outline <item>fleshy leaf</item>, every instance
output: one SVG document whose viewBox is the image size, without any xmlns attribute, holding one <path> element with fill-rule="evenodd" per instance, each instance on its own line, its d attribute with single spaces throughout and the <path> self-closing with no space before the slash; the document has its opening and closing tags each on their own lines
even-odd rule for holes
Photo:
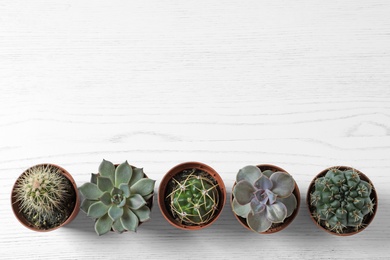
<svg viewBox="0 0 390 260">
<path fill-rule="evenodd" d="M 114 221 L 112 227 L 115 232 L 122 233 L 126 230 L 123 226 L 119 218 L 118 220 Z"/>
<path fill-rule="evenodd" d="M 149 208 L 145 205 L 136 210 L 133 210 L 134 213 L 138 218 L 140 222 L 144 222 L 150 219 L 150 212 L 151 212 Z"/>
<path fill-rule="evenodd" d="M 133 168 L 131 179 L 129 183 L 129 187 L 131 187 L 133 185 L 138 181 L 144 177 L 144 173 L 142 168 Z"/>
<path fill-rule="evenodd" d="M 271 180 L 273 184 L 273 188 L 270 190 L 274 193 L 279 197 L 281 198 L 286 197 L 290 195 L 294 189 L 295 182 L 294 181 L 291 175 L 288 174 L 283 172 L 276 172 L 271 175 L 270 180 Z"/>
<path fill-rule="evenodd" d="M 94 203 L 89 207 L 87 215 L 92 218 L 94 218 L 96 219 L 101 217 L 106 214 L 110 206 L 105 205 L 103 202 L 99 201 Z"/>
<path fill-rule="evenodd" d="M 266 215 L 266 211 L 265 210 L 258 213 L 254 214 L 251 212 L 248 214 L 247 223 L 250 228 L 254 231 L 257 232 L 264 232 L 266 231 L 271 227 L 272 223 L 272 222 L 267 219 Z"/>
<path fill-rule="evenodd" d="M 110 231 L 113 223 L 112 219 L 107 215 L 109 214 L 105 214 L 105 215 L 99 218 L 95 223 L 95 230 L 96 232 L 99 236 L 104 234 Z"/>
<path fill-rule="evenodd" d="M 138 180 L 134 185 L 130 187 L 130 190 L 131 194 L 140 194 L 141 196 L 145 196 L 153 192 L 155 183 L 155 180 L 153 180 L 148 178 L 145 178 Z"/>
<path fill-rule="evenodd" d="M 245 180 L 249 182 L 250 184 L 254 184 L 262 175 L 262 173 L 258 167 L 250 165 L 248 165 L 239 170 L 238 174 L 237 172 L 236 181 L 237 183 L 241 181 L 241 180 Z"/>
<path fill-rule="evenodd" d="M 235 198 L 234 198 L 232 202 L 232 208 L 235 214 L 241 217 L 246 218 L 247 218 L 247 216 L 251 210 L 251 205 L 250 203 L 243 205 L 239 204 Z"/>
<path fill-rule="evenodd" d="M 123 214 L 123 207 L 118 207 L 118 206 L 114 204 L 109 208 L 108 213 L 108 214 L 113 221 L 115 221 L 119 219 Z"/>
<path fill-rule="evenodd" d="M 128 230 L 132 231 L 136 231 L 137 228 L 139 224 L 139 221 L 137 217 L 131 210 L 126 207 L 124 207 L 124 211 L 123 215 L 120 219 L 121 222 L 123 226 L 124 227 Z"/>
<path fill-rule="evenodd" d="M 269 200 L 269 204 L 273 204 L 276 200 L 276 195 L 271 191 L 267 189 L 268 190 L 265 190 L 266 195 L 267 195 Z"/>
<path fill-rule="evenodd" d="M 285 198 L 277 198 L 277 202 L 278 201 L 282 203 L 286 206 L 287 212 L 287 217 L 291 216 L 295 209 L 296 209 L 297 205 L 297 200 L 294 194 L 291 194 L 291 195 Z"/>
<path fill-rule="evenodd" d="M 251 183 L 250 183 L 246 180 L 242 180 L 236 184 L 233 191 L 233 194 L 235 198 L 239 204 L 244 205 L 250 202 L 254 195 L 255 189 L 252 185 Z"/>
<path fill-rule="evenodd" d="M 267 190 L 265 189 L 271 190 L 273 186 L 273 185 L 270 179 L 264 175 L 263 174 L 260 178 L 255 181 L 254 186 L 258 189 Z"/>
<path fill-rule="evenodd" d="M 263 175 L 264 175 L 269 178 L 270 178 L 270 177 L 274 172 L 271 170 L 264 170 L 266 171 L 262 171 Z"/>
<path fill-rule="evenodd" d="M 128 200 L 128 207 L 133 210 L 139 209 L 140 208 L 146 204 L 146 203 L 142 196 L 138 194 L 132 194 Z"/>
<path fill-rule="evenodd" d="M 103 160 L 99 167 L 99 172 L 101 176 L 110 178 L 113 184 L 115 183 L 114 178 L 115 180 L 115 167 L 112 162 L 108 161 L 107 161 L 103 159 Z"/>
<path fill-rule="evenodd" d="M 96 200 L 92 200 L 84 199 L 82 203 L 81 204 L 80 208 L 83 212 L 88 213 L 88 210 L 89 208 L 92 204 L 97 202 Z"/>
<path fill-rule="evenodd" d="M 261 202 L 256 198 L 253 198 L 250 203 L 250 206 L 254 214 L 258 213 L 264 210 L 265 210 L 265 204 Z"/>
<path fill-rule="evenodd" d="M 110 178 L 101 176 L 100 176 L 98 177 L 97 178 L 97 184 L 98 188 L 102 191 L 111 191 L 113 187 L 114 187 L 112 182 Z"/>
<path fill-rule="evenodd" d="M 104 203 L 104 204 L 108 206 L 112 204 L 111 197 L 110 193 L 107 190 L 106 193 L 105 191 L 101 197 L 100 196 L 100 201 Z"/>
<path fill-rule="evenodd" d="M 131 178 L 132 174 L 132 168 L 128 163 L 127 161 L 118 166 L 115 171 L 115 186 L 118 187 L 119 187 L 119 185 L 123 183 L 128 184 Z"/>
<path fill-rule="evenodd" d="M 275 203 L 270 205 L 266 205 L 266 215 L 268 220 L 274 223 L 279 223 L 283 222 L 286 217 L 287 213 L 287 209 L 285 205 L 283 203 L 279 202 L 275 202 Z"/>
<path fill-rule="evenodd" d="M 130 195 L 130 189 L 128 185 L 129 184 L 121 183 L 123 184 L 119 185 L 119 189 L 123 191 L 123 194 L 127 199 Z"/>
<path fill-rule="evenodd" d="M 96 184 L 90 183 L 84 183 L 79 189 L 81 193 L 86 199 L 93 200 L 98 200 L 98 198 L 102 195 L 102 191 L 100 190 Z"/>
</svg>

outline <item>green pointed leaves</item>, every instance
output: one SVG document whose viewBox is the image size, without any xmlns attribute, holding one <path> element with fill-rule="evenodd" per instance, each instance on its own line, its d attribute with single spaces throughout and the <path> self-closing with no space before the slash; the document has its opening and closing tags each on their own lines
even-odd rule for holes
<svg viewBox="0 0 390 260">
<path fill-rule="evenodd" d="M 102 195 L 102 191 L 100 190 L 96 184 L 90 183 L 84 183 L 79 189 L 81 193 L 86 199 L 93 200 L 98 200 L 101 195 Z"/>
<path fill-rule="evenodd" d="M 115 183 L 115 167 L 112 162 L 108 161 L 107 161 L 103 159 L 103 160 L 99 167 L 99 172 L 101 176 L 105 177 L 110 178 L 113 184 Z"/>
<path fill-rule="evenodd" d="M 86 183 L 79 188 L 81 193 L 85 197 L 81 205 L 81 209 L 90 217 L 96 219 L 95 226 L 95 230 L 98 235 L 102 235 L 111 230 L 121 233 L 127 230 L 136 231 L 140 221 L 142 222 L 150 219 L 150 209 L 146 202 L 153 197 L 155 181 L 147 178 L 142 169 L 143 168 L 133 168 L 127 161 L 115 167 L 110 161 L 103 160 L 99 167 L 99 174 L 92 174 L 90 183 Z"/>
<path fill-rule="evenodd" d="M 98 188 L 102 191 L 111 191 L 113 187 L 114 187 L 112 182 L 110 178 L 101 176 L 100 176 L 98 177 L 97 178 L 97 184 Z"/>
<path fill-rule="evenodd" d="M 151 212 L 149 208 L 145 205 L 135 210 L 132 210 L 134 213 L 138 218 L 140 222 L 144 222 L 150 219 L 150 214 Z"/>
<path fill-rule="evenodd" d="M 295 183 L 293 179 L 289 174 L 282 172 L 276 172 L 271 175 L 270 180 L 272 181 L 273 185 L 272 189 L 271 191 L 277 195 L 280 198 L 286 197 L 290 195 L 294 189 Z"/>
<path fill-rule="evenodd" d="M 113 204 L 112 205 L 109 209 L 108 212 L 108 214 L 112 220 L 113 221 L 115 221 L 120 218 L 123 214 L 123 207 L 118 207 L 117 205 Z"/>
<path fill-rule="evenodd" d="M 131 231 L 135 231 L 139 224 L 139 221 L 136 215 L 129 209 L 125 207 L 124 210 L 123 216 L 120 219 L 121 222 L 124 228 Z"/>
<path fill-rule="evenodd" d="M 118 166 L 115 171 L 115 186 L 118 187 L 123 183 L 128 184 L 132 176 L 132 168 L 128 163 L 127 161 Z"/>
<path fill-rule="evenodd" d="M 147 178 L 143 178 L 143 179 L 138 180 L 134 185 L 130 187 L 130 190 L 131 194 L 138 194 L 142 196 L 145 196 L 153 192 L 155 183 L 155 181 Z"/>
<path fill-rule="evenodd" d="M 97 220 L 95 224 L 95 230 L 96 232 L 99 236 L 105 234 L 110 231 L 113 223 L 112 219 L 107 215 L 109 214 L 105 214 L 105 215 L 101 217 L 98 219 Z"/>
<path fill-rule="evenodd" d="M 133 196 L 132 194 L 128 200 L 128 207 L 133 210 L 139 209 L 140 208 L 146 204 L 146 202 L 141 195 L 137 194 L 134 194 Z"/>
<path fill-rule="evenodd" d="M 254 193 L 256 190 L 251 183 L 250 183 L 246 180 L 242 180 L 236 184 L 233 191 L 233 194 L 235 198 L 239 204 L 244 205 L 250 202 L 254 195 Z"/>
<path fill-rule="evenodd" d="M 92 218 L 99 218 L 107 213 L 110 206 L 105 205 L 103 202 L 99 201 L 94 203 L 89 207 L 87 215 Z"/>
</svg>

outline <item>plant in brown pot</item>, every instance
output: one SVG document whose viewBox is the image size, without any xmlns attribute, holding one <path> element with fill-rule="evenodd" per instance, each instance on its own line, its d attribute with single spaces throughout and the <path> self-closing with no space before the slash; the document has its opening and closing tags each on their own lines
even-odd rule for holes
<svg viewBox="0 0 390 260">
<path fill-rule="evenodd" d="M 126 231 L 136 231 L 140 224 L 150 219 L 151 210 L 154 192 L 155 180 L 149 179 L 144 173 L 142 168 L 137 168 L 129 165 L 127 161 L 121 164 L 116 166 L 109 161 L 103 160 L 100 165 L 98 174 L 92 174 L 91 178 L 91 182 L 83 184 L 80 188 L 80 191 L 84 197 L 81 208 L 87 215 L 95 220 L 95 230 L 98 235 L 102 235 L 112 230 L 118 233 L 122 233 Z"/>
<path fill-rule="evenodd" d="M 343 236 L 347 236 L 355 234 L 365 229 L 373 219 L 375 215 L 377 207 L 377 195 L 372 183 L 365 175 L 357 170 L 350 167 L 341 166 L 337 166 L 326 169 L 316 176 L 309 186 L 307 197 L 307 204 L 314 222 L 322 229 L 332 234 Z"/>
<path fill-rule="evenodd" d="M 226 199 L 224 183 L 216 171 L 204 164 L 196 162 L 188 162 L 176 166 L 169 171 L 164 177 L 160 185 L 159 192 L 158 202 L 163 215 L 169 223 L 176 227 L 181 229 L 194 230 L 203 228 L 212 224 L 217 219 L 221 212 Z"/>
<path fill-rule="evenodd" d="M 232 199 L 232 208 L 238 220 L 247 228 L 255 232 L 265 234 L 273 233 L 281 230 L 291 223 L 297 214 L 299 207 L 300 196 L 298 187 L 291 175 L 280 168 L 272 165 L 262 165 L 256 166 L 248 165 L 238 171 L 236 178 L 236 182 L 233 188 Z"/>
<path fill-rule="evenodd" d="M 64 169 L 59 166 L 52 164 L 41 164 L 30 167 L 19 176 L 13 188 L 11 197 L 12 207 L 15 215 L 20 222 L 25 226 L 35 231 L 50 231 L 60 227 L 68 223 L 74 219 L 79 210 L 79 203 L 77 187 L 71 175 Z"/>
</svg>

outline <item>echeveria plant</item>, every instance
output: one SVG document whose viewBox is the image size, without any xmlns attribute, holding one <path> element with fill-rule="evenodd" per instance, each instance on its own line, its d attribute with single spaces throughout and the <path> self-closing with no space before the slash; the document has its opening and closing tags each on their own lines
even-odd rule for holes
<svg viewBox="0 0 390 260">
<path fill-rule="evenodd" d="M 342 170 L 335 168 L 332 169 L 328 170 L 325 176 L 316 179 L 314 192 L 310 194 L 310 199 L 311 205 L 315 207 L 313 214 L 314 217 L 318 222 L 323 221 L 326 228 L 337 233 L 343 233 L 350 227 L 356 230 L 363 226 L 363 220 L 366 215 L 373 213 L 374 203 L 371 199 L 370 196 L 372 189 L 372 184 L 360 179 L 358 172 L 352 169 Z"/>
<path fill-rule="evenodd" d="M 267 231 L 271 227 L 273 223 L 281 223 L 292 214 L 297 206 L 297 200 L 293 193 L 295 182 L 289 173 L 282 172 L 275 172 L 268 170 L 262 172 L 258 167 L 250 165 L 240 169 L 236 177 L 236 185 L 234 186 L 233 193 L 234 198 L 232 204 L 233 211 L 239 216 L 245 219 L 250 229 L 259 233 Z"/>
<path fill-rule="evenodd" d="M 80 187 L 80 191 L 85 198 L 80 208 L 90 217 L 96 219 L 95 226 L 95 230 L 98 235 L 102 235 L 111 230 L 121 233 L 127 230 L 135 232 L 140 222 L 144 222 L 150 218 L 150 209 L 147 204 L 147 201 L 152 198 L 154 189 L 155 181 L 145 177 L 143 169 L 130 166 L 127 161 L 116 167 L 109 161 L 103 160 L 99 167 L 99 174 L 92 174 L 91 183 L 86 183 Z"/>
</svg>

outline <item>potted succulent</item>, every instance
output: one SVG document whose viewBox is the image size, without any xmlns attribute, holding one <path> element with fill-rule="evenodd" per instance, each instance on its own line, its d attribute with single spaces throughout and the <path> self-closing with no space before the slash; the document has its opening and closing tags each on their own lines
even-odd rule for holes
<svg viewBox="0 0 390 260">
<path fill-rule="evenodd" d="M 51 231 L 71 222 L 77 216 L 79 209 L 79 201 L 77 187 L 71 175 L 66 170 L 59 166 L 52 164 L 41 164 L 30 167 L 19 176 L 14 185 L 12 191 L 11 200 L 13 211 L 19 222 L 29 229 L 36 231 Z"/>
<path fill-rule="evenodd" d="M 236 217 L 243 226 L 255 232 L 263 234 L 275 233 L 285 228 L 291 223 L 298 213 L 300 202 L 300 195 L 298 187 L 292 176 L 282 169 L 276 166 L 263 164 L 258 166 L 248 165 L 239 170 L 236 177 L 236 182 L 234 185 L 231 199 L 232 209 Z"/>
<path fill-rule="evenodd" d="M 159 206 L 164 217 L 169 223 L 178 228 L 186 230 L 196 230 L 204 228 L 212 224 L 218 218 L 221 213 L 226 200 L 226 195 L 224 183 L 218 173 L 213 169 L 207 165 L 197 162 L 186 162 L 178 165 L 172 168 L 163 178 L 159 186 L 158 199 Z"/>
<path fill-rule="evenodd" d="M 148 178 L 142 169 L 129 165 L 127 161 L 119 165 L 115 165 L 111 162 L 103 160 L 100 165 L 98 170 L 98 174 L 92 174 L 90 182 L 84 184 L 80 187 L 80 191 L 84 198 L 81 208 L 87 215 L 95 220 L 95 230 L 98 235 L 102 235 L 111 230 L 120 233 L 127 231 L 136 231 L 138 226 L 142 223 L 150 219 L 150 215 L 153 198 L 155 181 Z"/>
<path fill-rule="evenodd" d="M 317 226 L 331 234 L 343 236 L 347 236 L 355 234 L 362 231 L 370 224 L 374 217 L 377 209 L 378 202 L 377 195 L 372 183 L 367 176 L 354 168 L 343 166 L 335 166 L 324 170 L 315 177 L 308 188 L 307 199 L 307 204 L 313 220 Z"/>
</svg>

